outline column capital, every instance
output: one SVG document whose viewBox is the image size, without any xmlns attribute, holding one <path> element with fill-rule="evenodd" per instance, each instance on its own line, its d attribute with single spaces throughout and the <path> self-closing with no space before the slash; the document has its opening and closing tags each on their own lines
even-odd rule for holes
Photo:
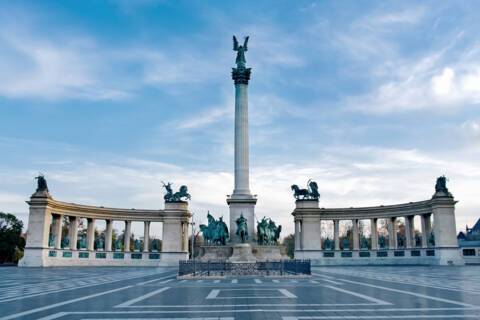
<svg viewBox="0 0 480 320">
<path fill-rule="evenodd" d="M 239 84 L 243 84 L 248 85 L 248 81 L 250 80 L 251 70 L 251 68 L 232 68 L 232 78 L 234 81 L 235 85 Z"/>
</svg>

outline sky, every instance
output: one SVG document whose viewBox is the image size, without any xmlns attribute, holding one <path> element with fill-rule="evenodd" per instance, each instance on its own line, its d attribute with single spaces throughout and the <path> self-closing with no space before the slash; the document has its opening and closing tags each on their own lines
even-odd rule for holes
<svg viewBox="0 0 480 320">
<path fill-rule="evenodd" d="M 207 210 L 228 220 L 226 197 L 233 189 L 234 88 L 230 73 L 235 61 L 231 36 L 250 36 L 247 65 L 253 69 L 249 89 L 251 191 L 258 196 L 256 218 L 267 216 L 283 225 L 283 235 L 293 232 L 294 201 L 290 188 L 293 183 L 304 186 L 311 177 L 319 184 L 320 207 L 352 207 L 393 204 L 430 199 L 437 177 L 446 174 L 449 188 L 458 202 L 456 209 L 457 230 L 473 225 L 480 215 L 480 41 L 478 37 L 480 2 L 473 1 L 188 1 L 0 1 L 0 211 L 14 213 L 27 223 L 29 209 L 25 202 L 35 190 L 34 178 L 40 171 L 46 176 L 51 194 L 56 200 L 101 206 L 154 209 L 163 208 L 162 181 L 188 186 L 192 197 L 190 208 L 198 222 L 205 223 Z M 141 224 L 132 230 L 141 236 Z"/>
</svg>

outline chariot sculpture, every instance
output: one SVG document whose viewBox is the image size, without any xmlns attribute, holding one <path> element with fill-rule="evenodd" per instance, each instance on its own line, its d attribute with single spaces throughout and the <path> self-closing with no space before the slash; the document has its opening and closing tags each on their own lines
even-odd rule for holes
<svg viewBox="0 0 480 320">
<path fill-rule="evenodd" d="M 294 191 L 294 195 L 295 199 L 300 200 L 317 200 L 320 198 L 320 194 L 318 191 L 318 186 L 316 182 L 310 179 L 307 183 L 308 188 L 304 189 L 301 189 L 295 184 L 291 186 L 292 191 Z"/>
<path fill-rule="evenodd" d="M 41 173 L 35 178 L 37 181 L 37 187 L 36 192 L 46 192 L 50 191 L 48 189 L 47 182 L 43 174 Z"/>
<path fill-rule="evenodd" d="M 174 193 L 172 189 L 172 183 L 168 182 L 166 185 L 162 180 L 163 187 L 165 188 L 166 193 L 164 197 L 165 202 L 179 202 L 184 201 L 183 198 L 185 198 L 185 200 L 191 200 L 191 196 L 188 192 L 188 189 L 186 185 L 184 185 L 180 186 L 179 191 Z"/>
</svg>

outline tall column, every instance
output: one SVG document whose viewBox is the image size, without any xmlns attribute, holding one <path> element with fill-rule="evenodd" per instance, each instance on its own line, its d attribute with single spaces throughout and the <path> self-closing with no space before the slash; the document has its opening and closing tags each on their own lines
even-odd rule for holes
<svg viewBox="0 0 480 320">
<path fill-rule="evenodd" d="M 377 218 L 372 218 L 370 219 L 371 225 L 371 250 L 378 250 L 378 237 L 377 222 Z"/>
<path fill-rule="evenodd" d="M 235 118 L 234 141 L 234 189 L 231 197 L 226 199 L 230 209 L 230 240 L 239 243 L 240 239 L 236 233 L 237 226 L 236 222 L 242 215 L 247 221 L 248 241 L 254 240 L 256 230 L 255 226 L 254 210 L 257 199 L 251 195 L 249 184 L 249 143 L 248 120 L 248 84 L 250 77 L 251 69 L 245 67 L 245 52 L 241 45 L 238 49 L 238 55 L 236 61 L 237 67 L 232 69 L 232 77 L 235 87 Z"/>
<path fill-rule="evenodd" d="M 333 220 L 334 222 L 334 234 L 335 250 L 340 250 L 339 232 L 339 220 Z"/>
<path fill-rule="evenodd" d="M 91 218 L 88 218 L 87 221 L 87 248 L 88 250 L 92 251 L 94 250 L 95 234 L 95 219 Z"/>
<path fill-rule="evenodd" d="M 407 249 L 408 249 L 412 248 L 413 240 L 412 234 L 413 226 L 413 216 L 406 216 L 405 219 L 405 236 L 406 242 L 405 244 Z"/>
<path fill-rule="evenodd" d="M 149 241 L 150 225 L 150 221 L 144 221 L 144 241 L 143 252 L 149 252 Z M 183 229 L 182 232 L 181 230 L 182 234 L 183 234 Z"/>
<path fill-rule="evenodd" d="M 105 246 L 104 250 L 107 251 L 112 251 L 112 238 L 113 224 L 113 220 L 106 220 L 105 242 Z"/>
<path fill-rule="evenodd" d="M 56 213 L 53 218 L 53 234 L 55 238 L 54 239 L 54 248 L 57 249 L 61 249 L 62 233 L 62 220 L 63 216 L 61 215 L 57 215 Z"/>
<path fill-rule="evenodd" d="M 300 243 L 300 236 L 301 238 L 300 231 L 300 222 L 299 220 L 295 220 L 295 233 L 294 237 L 295 243 L 295 250 L 301 250 Z"/>
<path fill-rule="evenodd" d="M 353 250 L 359 250 L 359 230 L 358 219 L 353 219 L 352 222 L 353 226 L 352 230 L 353 246 Z"/>
<path fill-rule="evenodd" d="M 70 224 L 69 229 L 70 239 L 70 249 L 73 250 L 77 250 L 78 227 L 79 218 L 71 216 L 69 218 Z"/>
<path fill-rule="evenodd" d="M 126 252 L 130 252 L 130 244 L 131 226 L 132 221 L 125 221 L 124 241 L 124 251 Z"/>
<path fill-rule="evenodd" d="M 428 240 L 431 230 L 431 226 L 430 215 L 422 215 L 421 218 L 422 236 L 421 241 L 422 239 L 422 248 L 427 248 L 428 246 Z"/>
</svg>

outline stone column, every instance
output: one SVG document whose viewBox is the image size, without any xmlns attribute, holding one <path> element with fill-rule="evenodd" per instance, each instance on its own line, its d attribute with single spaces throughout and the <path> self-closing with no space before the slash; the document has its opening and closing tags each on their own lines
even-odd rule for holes
<svg viewBox="0 0 480 320">
<path fill-rule="evenodd" d="M 322 249 L 322 220 L 319 220 L 319 247 L 321 251 Z"/>
<path fill-rule="evenodd" d="M 295 243 L 295 250 L 301 250 L 300 243 L 300 236 L 301 238 L 300 231 L 300 222 L 299 220 L 295 220 L 295 233 L 294 237 Z"/>
<path fill-rule="evenodd" d="M 95 219 L 93 218 L 88 218 L 87 221 L 87 250 L 93 251 L 94 250 L 95 234 Z"/>
<path fill-rule="evenodd" d="M 389 237 L 389 249 L 396 249 L 396 231 L 395 233 L 396 228 L 395 227 L 396 217 L 392 217 L 387 220 L 388 221 L 387 225 Z"/>
<path fill-rule="evenodd" d="M 431 225 L 430 216 L 429 214 L 427 215 L 422 215 L 421 218 L 422 237 L 421 240 L 422 244 L 422 248 L 427 248 L 428 246 L 428 240 L 431 230 Z"/>
<path fill-rule="evenodd" d="M 69 230 L 70 249 L 73 250 L 77 250 L 78 227 L 79 218 L 78 217 L 70 216 L 69 219 L 70 223 Z"/>
<path fill-rule="evenodd" d="M 372 218 L 370 219 L 371 225 L 371 250 L 378 250 L 378 237 L 377 222 L 377 218 Z"/>
<path fill-rule="evenodd" d="M 57 215 L 56 213 L 53 218 L 53 235 L 55 236 L 54 247 L 56 249 L 61 249 L 62 231 L 62 220 L 63 216 L 61 215 Z"/>
<path fill-rule="evenodd" d="M 150 221 L 145 221 L 144 224 L 144 241 L 143 252 L 149 252 L 149 241 L 150 225 Z M 182 231 L 183 233 L 183 230 Z"/>
<path fill-rule="evenodd" d="M 359 230 L 358 219 L 352 219 L 352 224 L 353 226 L 352 230 L 353 246 L 353 250 L 359 250 Z"/>
<path fill-rule="evenodd" d="M 340 250 L 339 232 L 339 220 L 334 220 L 334 234 L 335 250 Z"/>
<path fill-rule="evenodd" d="M 130 241 L 131 229 L 131 225 L 132 221 L 125 221 L 124 241 L 124 252 L 130 252 Z"/>
<path fill-rule="evenodd" d="M 407 249 L 411 249 L 412 247 L 413 239 L 412 235 L 413 225 L 413 216 L 407 216 L 403 219 L 405 219 L 405 236 L 406 242 L 405 244 Z"/>
<path fill-rule="evenodd" d="M 112 236 L 113 224 L 113 220 L 106 220 L 105 242 L 105 246 L 104 250 L 107 251 L 112 251 Z"/>
<path fill-rule="evenodd" d="M 183 235 L 182 240 L 183 238 L 183 251 L 184 251 L 188 252 L 189 248 L 188 247 L 188 229 L 189 223 L 187 222 L 183 222 L 183 230 L 182 228 Z"/>
</svg>

